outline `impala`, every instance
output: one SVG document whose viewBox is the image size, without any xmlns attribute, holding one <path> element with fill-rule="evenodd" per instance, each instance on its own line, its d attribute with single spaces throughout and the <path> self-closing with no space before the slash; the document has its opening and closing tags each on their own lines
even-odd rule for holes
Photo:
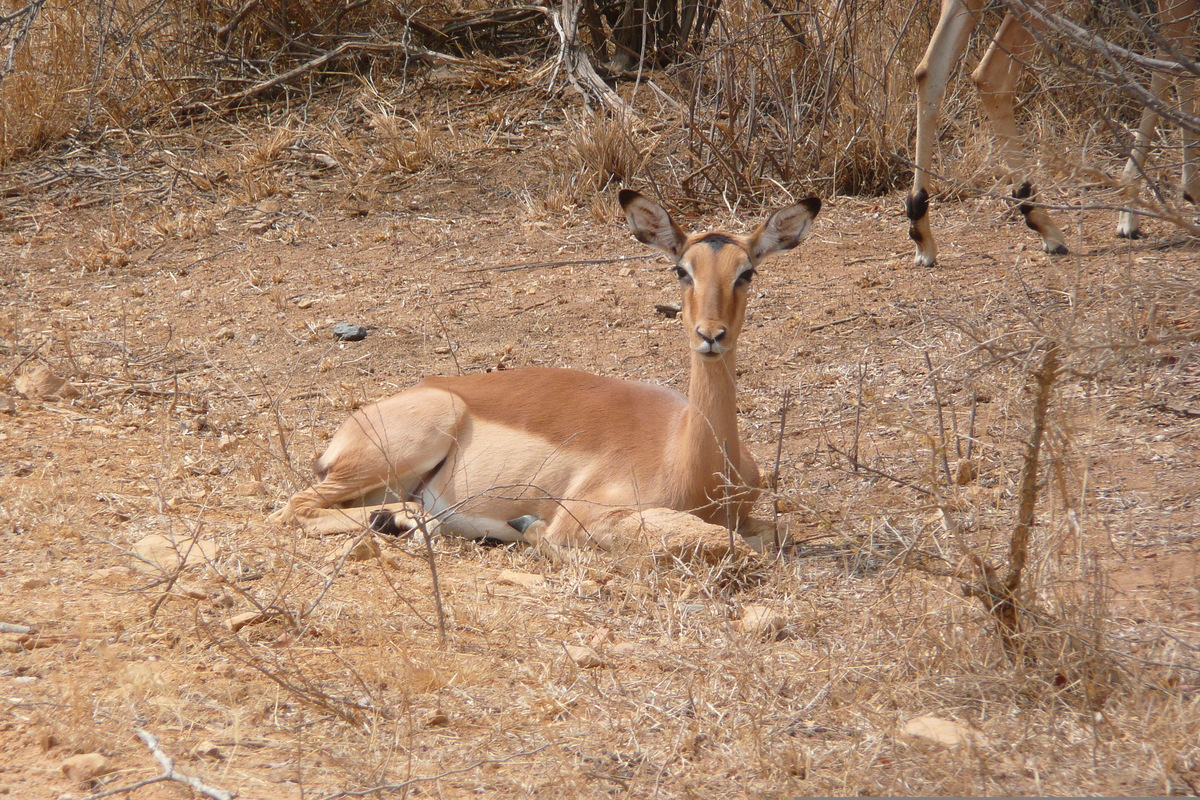
<svg viewBox="0 0 1200 800">
<path fill-rule="evenodd" d="M 562 369 L 531 368 L 455 377 L 427 378 L 410 389 L 352 413 L 316 463 L 317 484 L 294 495 L 273 519 L 294 522 L 311 535 L 370 529 L 399 534 L 424 525 L 457 537 L 544 542 L 551 547 L 611 547 L 611 527 L 635 508 L 663 507 L 691 512 L 709 522 L 744 531 L 760 487 L 760 473 L 750 452 L 738 436 L 735 395 L 735 357 L 754 270 L 767 255 L 795 247 L 808 231 L 822 204 L 814 197 L 775 212 L 748 238 L 724 233 L 686 234 L 663 208 L 632 190 L 618 196 L 635 238 L 669 255 L 682 292 L 681 314 L 691 362 L 688 396 L 665 387 Z M 596 345 L 619 352 L 629 344 L 619 333 L 597 333 Z"/>
<path fill-rule="evenodd" d="M 1012 194 L 1028 226 L 1042 237 L 1044 251 L 1055 255 L 1068 253 L 1064 236 L 1045 209 L 1031 203 L 1036 193 L 1027 176 L 1027 161 L 1014 115 L 1015 87 L 1023 65 L 1038 47 L 1031 29 L 1042 30 L 1046 21 L 1038 15 L 1056 13 L 1063 0 L 1032 1 L 1029 6 L 1032 17 L 1022 20 L 1008 10 L 972 78 L 980 94 L 982 106 L 1000 143 L 1012 181 Z M 937 246 L 930 227 L 928 215 L 930 175 L 937 121 L 950 73 L 959 60 L 986 4 L 986 0 L 942 0 L 939 20 L 923 58 L 915 71 L 918 93 L 915 145 L 914 185 L 906 203 L 910 236 L 916 244 L 915 264 L 928 267 L 936 264 Z M 1198 0 L 1160 0 L 1158 7 L 1158 33 L 1167 48 L 1195 59 Z M 1145 107 L 1123 178 L 1129 183 L 1139 178 L 1159 118 L 1151 102 Z M 1195 166 L 1200 147 L 1194 132 L 1184 128 L 1183 197 L 1190 202 L 1200 201 L 1200 175 Z M 1194 76 L 1179 81 L 1180 102 L 1187 114 L 1199 114 Z M 1138 215 L 1123 210 L 1118 221 L 1117 236 L 1139 238 Z M 1156 71 L 1150 89 L 1156 98 L 1162 96 L 1168 80 Z"/>
</svg>

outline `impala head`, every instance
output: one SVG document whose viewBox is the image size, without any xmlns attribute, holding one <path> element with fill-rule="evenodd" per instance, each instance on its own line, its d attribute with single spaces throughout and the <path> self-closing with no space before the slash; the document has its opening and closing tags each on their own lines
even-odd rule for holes
<svg viewBox="0 0 1200 800">
<path fill-rule="evenodd" d="M 804 238 L 821 207 L 821 201 L 814 197 L 775 212 L 750 236 L 743 237 L 721 233 L 688 234 L 675 223 L 663 208 L 634 191 L 621 190 L 619 199 L 633 233 L 638 240 L 662 250 L 673 259 L 682 290 L 682 316 L 691 349 L 702 357 L 715 360 L 734 350 L 744 321 L 748 289 L 758 264 L 769 254 L 793 248 Z"/>
</svg>

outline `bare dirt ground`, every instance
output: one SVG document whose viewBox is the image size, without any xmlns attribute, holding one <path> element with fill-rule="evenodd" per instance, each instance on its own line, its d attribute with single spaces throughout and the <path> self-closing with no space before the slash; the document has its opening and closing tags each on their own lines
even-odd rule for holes
<svg viewBox="0 0 1200 800">
<path fill-rule="evenodd" d="M 764 265 L 756 281 L 738 363 L 742 430 L 767 473 L 775 471 L 784 393 L 791 390 L 773 500 L 795 546 L 745 572 L 675 565 L 624 571 L 597 556 L 557 565 L 521 547 L 438 540 L 435 546 L 447 630 L 441 642 L 429 567 L 420 542 L 380 539 L 380 557 L 338 561 L 346 540 L 315 540 L 267 524 L 266 515 L 311 478 L 310 463 L 351 408 L 433 375 L 548 364 L 685 388 L 687 363 L 678 322 L 654 309 L 678 298 L 666 263 L 628 236 L 612 188 L 560 203 L 566 125 L 560 111 L 449 85 L 387 98 L 410 119 L 404 146 L 389 154 L 367 108 L 377 97 L 320 101 L 302 113 L 149 135 L 114 134 L 9 169 L 0 215 L 0 622 L 33 628 L 33 634 L 5 633 L 0 661 L 0 792 L 15 798 L 84 797 L 162 774 L 136 729 L 155 734 L 180 771 L 244 798 L 322 797 L 387 785 L 376 796 L 774 797 L 811 794 L 1195 794 L 1200 788 L 1200 364 L 1189 347 L 1199 324 L 1197 246 L 1150 222 L 1144 242 L 1116 242 L 1108 213 L 1065 213 L 1078 254 L 1050 260 L 1000 203 L 978 199 L 936 209 L 943 264 L 932 271 L 912 268 L 900 198 L 829 198 L 808 242 Z M 981 604 L 926 564 L 959 565 L 961 543 L 1002 564 L 1013 524 L 1039 330 L 1071 345 L 1054 395 L 1029 572 L 1030 657 L 1010 663 Z M 162 570 L 132 557 L 133 545 L 152 533 L 212 542 L 192 566 Z M 71 381 L 78 397 L 30 400 L 17 395 L 18 378 L 40 364 Z M 114 769 L 91 787 L 66 778 L 59 767 L 72 754 L 104 753 Z M 734 623 L 754 604 L 771 606 L 787 623 L 775 637 L 749 636 Z M 715 211 L 681 220 L 691 227 L 751 226 L 761 215 Z M 920 715 L 952 723 L 952 745 L 903 732 Z M 948 485 L 938 452 L 957 470 L 969 439 L 978 476 Z M 191 789 L 172 781 L 134 790 L 129 797 L 192 797 Z M 592 644 L 604 663 L 585 669 L 566 655 L 564 645 Z M 338 321 L 368 326 L 366 341 L 339 344 L 330 335 Z M 238 615 L 262 611 L 264 616 L 233 632 Z M 853 470 L 844 452 L 876 471 Z"/>
</svg>

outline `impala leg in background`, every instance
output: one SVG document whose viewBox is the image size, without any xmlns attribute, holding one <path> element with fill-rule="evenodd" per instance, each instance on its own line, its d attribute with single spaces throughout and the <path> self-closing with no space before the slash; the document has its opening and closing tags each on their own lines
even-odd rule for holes
<svg viewBox="0 0 1200 800">
<path fill-rule="evenodd" d="M 979 92 L 982 106 L 1000 143 L 1005 163 L 1011 175 L 1013 198 L 1028 201 L 1033 199 L 1035 192 L 1028 178 L 1028 160 L 1021 135 L 1014 118 L 1014 101 L 1016 84 L 1022 70 L 1022 62 L 1037 50 L 1033 34 L 1010 12 L 1004 18 L 984 57 L 971 76 Z M 1028 227 L 1042 236 L 1044 252 L 1061 255 L 1068 253 L 1064 235 L 1045 210 L 1025 201 L 1018 206 Z"/>
<path fill-rule="evenodd" d="M 1197 54 L 1197 16 L 1200 12 L 1200 4 L 1195 0 L 1163 0 L 1158 11 L 1159 33 L 1168 46 L 1158 56 L 1167 59 L 1182 57 L 1195 58 Z M 1159 114 L 1148 105 L 1143 111 L 1133 146 L 1123 174 L 1124 181 L 1130 186 L 1143 179 L 1145 163 L 1154 142 Z M 1197 169 L 1197 161 L 1200 157 L 1200 140 L 1195 132 L 1184 127 L 1182 131 L 1182 169 L 1181 188 L 1183 200 L 1192 203 L 1200 202 L 1200 173 Z M 1195 117 L 1200 114 L 1200 88 L 1195 77 L 1184 75 L 1175 80 L 1181 111 Z M 1120 213 L 1116 234 L 1123 238 L 1141 238 L 1139 214 L 1126 210 Z M 1150 89 L 1154 97 L 1165 98 L 1169 81 L 1165 75 L 1156 72 L 1152 77 Z"/>
<path fill-rule="evenodd" d="M 1123 180 L 1128 185 L 1135 185 L 1142 180 L 1147 155 L 1152 146 L 1159 119 L 1159 114 L 1147 105 L 1143 110 L 1130 155 L 1123 172 Z M 1122 238 L 1137 239 L 1142 237 L 1140 230 L 1140 215 L 1130 210 L 1122 210 L 1119 215 L 1116 235 Z M 1166 78 L 1157 72 L 1152 78 L 1151 91 L 1156 97 L 1162 97 L 1167 84 Z"/>
<path fill-rule="evenodd" d="M 914 71 L 918 96 L 915 145 L 914 186 L 906 202 L 906 213 L 910 223 L 909 234 L 916 245 L 914 264 L 931 268 L 936 263 L 937 247 L 929 222 L 928 213 L 930 190 L 932 183 L 930 174 L 937 123 L 950 74 L 965 50 L 970 34 L 979 22 L 982 4 L 979 0 L 943 0 L 939 21 L 922 60 Z"/>
</svg>

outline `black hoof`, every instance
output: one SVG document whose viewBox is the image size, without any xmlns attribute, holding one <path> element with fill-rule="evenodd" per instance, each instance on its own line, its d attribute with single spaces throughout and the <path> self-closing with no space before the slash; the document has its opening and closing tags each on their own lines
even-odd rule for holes
<svg viewBox="0 0 1200 800">
<path fill-rule="evenodd" d="M 369 526 L 371 530 L 387 535 L 394 536 L 399 536 L 408 533 L 411 528 L 405 527 L 400 527 L 397 523 L 395 513 L 381 509 L 372 512 L 369 519 Z"/>
<path fill-rule="evenodd" d="M 533 523 L 540 521 L 536 515 L 528 514 L 517 518 L 507 521 L 508 525 L 523 535 Z"/>
<path fill-rule="evenodd" d="M 1144 238 L 1144 234 L 1139 230 L 1135 230 L 1128 232 L 1118 231 L 1118 237 L 1128 239 L 1135 240 Z"/>
<path fill-rule="evenodd" d="M 1054 255 L 1065 255 L 1069 254 L 1069 249 L 1064 245 L 1060 244 L 1049 250 L 1047 252 Z"/>
</svg>

